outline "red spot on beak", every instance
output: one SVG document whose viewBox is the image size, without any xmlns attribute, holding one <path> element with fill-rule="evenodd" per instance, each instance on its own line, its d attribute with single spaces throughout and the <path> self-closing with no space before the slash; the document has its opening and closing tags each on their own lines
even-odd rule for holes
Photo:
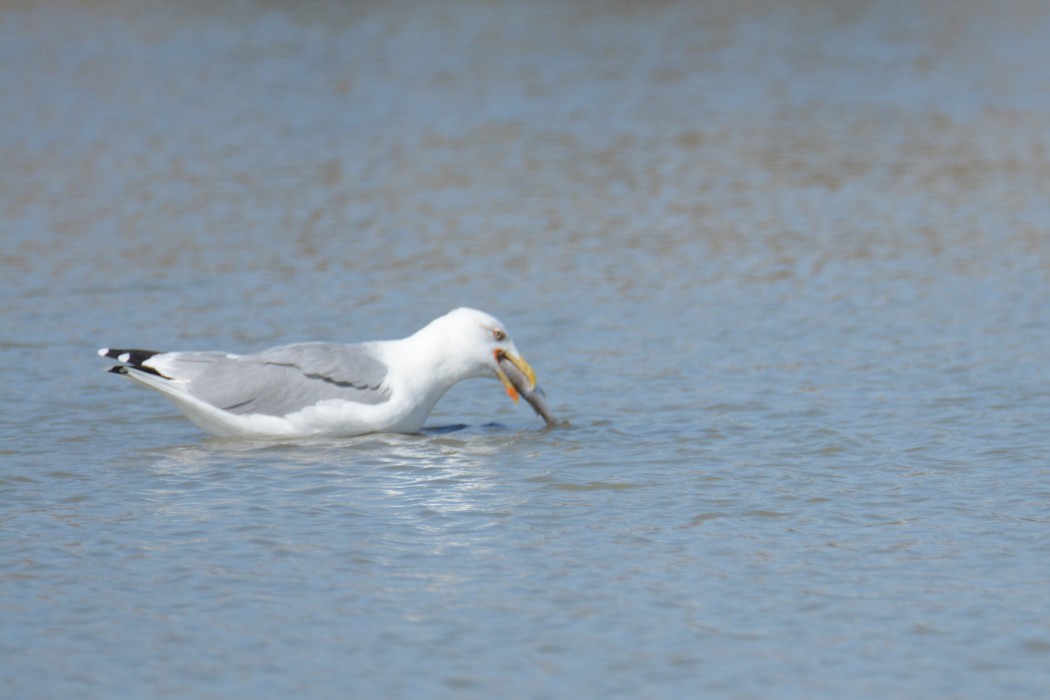
<svg viewBox="0 0 1050 700">
<path fill-rule="evenodd" d="M 494 355 L 496 362 L 496 368 L 498 377 L 503 385 L 507 394 L 515 403 L 518 402 L 519 394 L 516 388 L 506 375 L 500 366 L 501 361 L 505 355 L 502 350 L 496 349 Z"/>
</svg>

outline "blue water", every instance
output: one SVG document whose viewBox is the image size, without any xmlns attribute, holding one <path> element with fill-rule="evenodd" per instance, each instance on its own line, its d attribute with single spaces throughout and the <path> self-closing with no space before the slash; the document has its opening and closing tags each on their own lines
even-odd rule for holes
<svg viewBox="0 0 1050 700">
<path fill-rule="evenodd" d="M 1050 13 L 1042 3 L 631 3 L 229 4 L 112 2 L 35 4 L 0 10 L 0 367 L 0 693 L 5 698 L 215 697 L 1036 698 L 1050 693 L 1050 376 L 1050 211 L 1046 194 L 1050 116 Z M 494 313 L 507 324 L 565 426 L 551 430 L 493 382 L 464 382 L 442 401 L 423 433 L 322 441 L 241 441 L 206 438 L 162 399 L 102 370 L 98 346 L 251 351 L 287 341 L 398 338 L 464 303 Z"/>
</svg>

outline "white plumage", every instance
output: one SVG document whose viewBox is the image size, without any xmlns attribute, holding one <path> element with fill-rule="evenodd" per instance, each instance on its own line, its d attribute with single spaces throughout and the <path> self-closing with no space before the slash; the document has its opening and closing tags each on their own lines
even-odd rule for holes
<svg viewBox="0 0 1050 700">
<path fill-rule="evenodd" d="M 523 391 L 535 389 L 535 376 L 498 319 L 480 311 L 461 307 L 437 319 L 406 339 L 353 344 L 303 343 L 281 346 L 253 354 L 237 355 L 221 352 L 165 352 L 102 348 L 98 354 L 124 363 L 109 369 L 166 396 L 198 427 L 216 436 L 350 436 L 374 432 L 418 432 L 438 400 L 455 384 L 469 378 L 499 378 L 515 401 L 518 392 L 499 365 L 511 361 L 528 379 Z"/>
</svg>

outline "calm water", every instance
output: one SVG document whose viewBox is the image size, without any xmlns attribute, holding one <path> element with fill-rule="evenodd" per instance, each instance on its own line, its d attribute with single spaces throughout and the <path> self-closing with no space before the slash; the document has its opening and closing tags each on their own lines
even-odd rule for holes
<svg viewBox="0 0 1050 700">
<path fill-rule="evenodd" d="M 0 693 L 5 698 L 435 698 L 1035 698 L 1050 694 L 1050 89 L 1050 10 L 1043 2 L 313 3 L 110 2 L 8 3 L 0 13 L 0 357 Z M 161 399 L 105 372 L 93 350 L 104 345 L 247 351 L 282 342 L 402 337 L 456 305 L 493 312 L 508 324 L 568 427 L 550 431 L 492 381 L 461 384 L 440 405 L 425 434 L 317 442 L 223 441 L 204 437 Z"/>
</svg>

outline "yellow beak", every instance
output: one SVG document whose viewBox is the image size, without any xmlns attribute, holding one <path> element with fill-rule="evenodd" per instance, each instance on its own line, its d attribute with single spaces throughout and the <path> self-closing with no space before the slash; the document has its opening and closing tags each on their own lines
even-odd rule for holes
<svg viewBox="0 0 1050 700">
<path fill-rule="evenodd" d="M 505 389 L 508 395 L 517 403 L 519 396 L 517 388 L 499 365 L 499 361 L 505 358 L 515 366 L 524 376 L 528 381 L 527 391 L 532 391 L 536 385 L 536 379 L 534 370 L 522 357 L 499 350 L 495 352 L 497 363 L 497 374 Z"/>
</svg>

